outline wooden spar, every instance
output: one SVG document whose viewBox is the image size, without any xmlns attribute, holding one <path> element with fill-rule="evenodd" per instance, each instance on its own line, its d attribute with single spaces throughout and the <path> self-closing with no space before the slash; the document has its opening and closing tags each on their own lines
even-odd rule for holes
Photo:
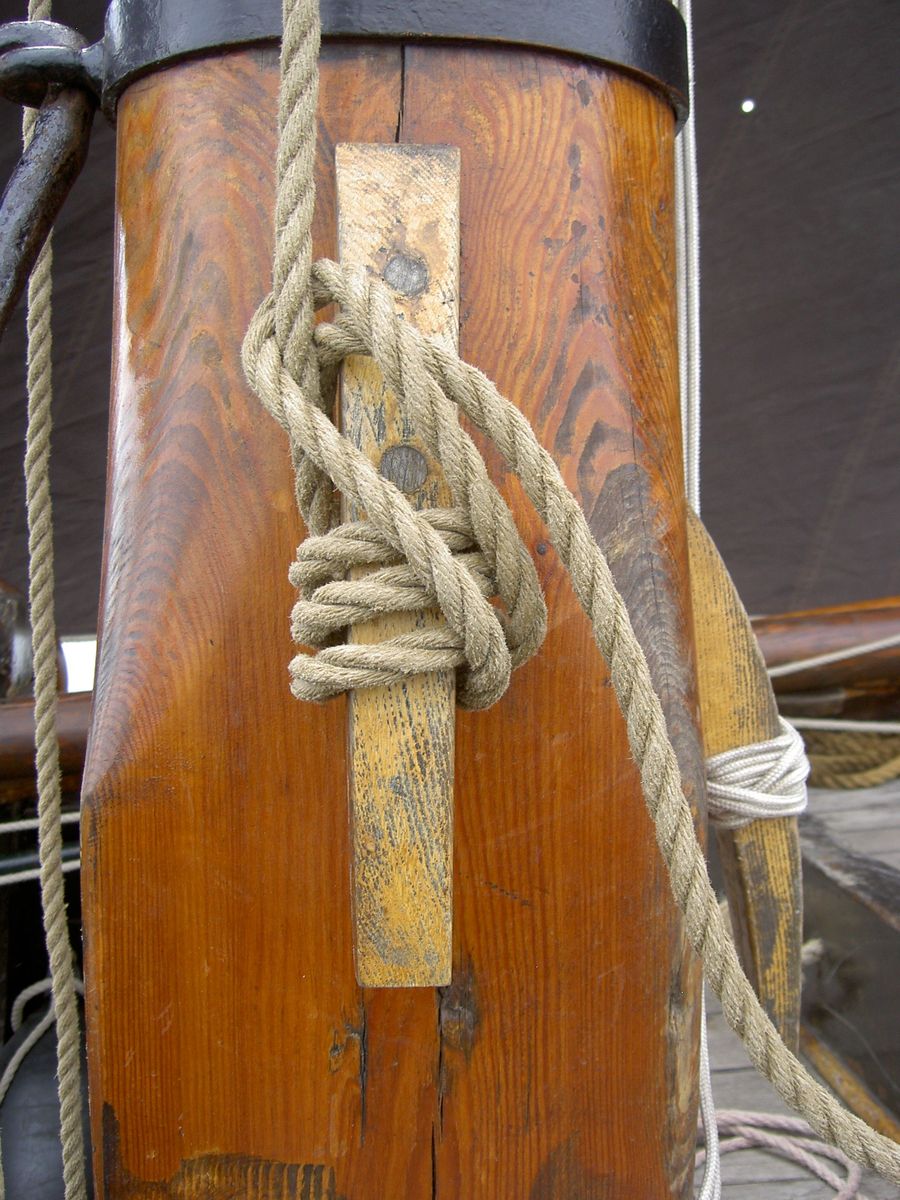
<svg viewBox="0 0 900 1200">
<path fill-rule="evenodd" d="M 762 1003 L 789 1046 L 796 1050 L 799 1035 L 803 893 L 797 818 L 755 820 L 735 829 L 718 828 L 717 837 L 734 931 L 742 963 Z M 718 551 L 698 517 L 692 515 L 688 522 L 692 597 L 694 606 L 698 680 L 706 757 L 769 739 L 779 734 L 778 711 L 762 658 L 745 611 Z"/>
<path fill-rule="evenodd" d="M 84 790 L 83 870 L 90 1082 L 98 1200 L 197 1199 L 213 1187 L 262 1200 L 424 1198 L 689 1197 L 693 1179 L 700 971 L 685 944 L 605 666 L 541 525 L 489 451 L 489 466 L 513 508 L 544 583 L 550 615 L 547 644 L 493 709 L 456 718 L 453 973 L 447 988 L 359 989 L 352 964 L 345 701 L 300 705 L 288 693 L 290 588 L 285 575 L 302 531 L 296 518 L 287 443 L 243 383 L 238 352 L 249 318 L 270 283 L 278 66 L 275 48 L 193 58 L 133 83 L 119 101 L 115 350 L 100 658 Z M 461 148 L 460 350 L 522 408 L 579 498 L 624 590 L 666 711 L 689 796 L 702 812 L 703 766 L 698 734 L 682 486 L 674 302 L 673 109 L 640 79 L 566 56 L 518 47 L 352 43 L 326 46 L 322 62 L 315 254 L 335 257 L 334 144 L 401 141 Z"/>
<path fill-rule="evenodd" d="M 789 716 L 838 717 L 863 720 L 897 720 L 900 716 L 900 646 L 847 656 L 837 661 L 775 676 L 772 682 L 782 708 Z M 900 634 L 900 597 L 887 597 L 872 601 L 754 618 L 753 627 L 769 667 L 882 641 Z"/>
<path fill-rule="evenodd" d="M 451 673 L 418 676 L 392 686 L 352 692 L 349 697 L 350 792 L 356 976 L 361 986 L 445 986 L 451 978 L 453 781 L 455 681 Z M 342 260 L 366 267 L 393 287 L 399 309 L 424 333 L 445 337 L 455 347 L 458 341 L 459 245 L 459 152 L 454 146 L 340 145 L 335 148 L 339 254 Z M 353 358 L 343 367 L 341 386 L 341 415 L 344 432 L 420 508 L 452 505 L 452 496 L 435 461 L 413 431 L 407 429 L 397 403 L 371 359 Z M 435 627 L 442 619 L 436 614 L 398 614 L 352 628 L 348 640 L 361 643 L 382 641 L 417 628 Z M 361 515 L 348 510 L 346 520 Z"/>
</svg>

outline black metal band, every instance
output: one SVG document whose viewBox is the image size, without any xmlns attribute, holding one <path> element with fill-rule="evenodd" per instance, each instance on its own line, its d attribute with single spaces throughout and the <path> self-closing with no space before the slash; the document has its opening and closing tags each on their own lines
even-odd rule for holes
<svg viewBox="0 0 900 1200">
<path fill-rule="evenodd" d="M 615 67 L 636 75 L 668 98 L 681 123 L 687 115 L 688 97 L 686 34 L 682 18 L 669 0 L 415 0 L 322 0 L 323 37 L 333 39 L 481 42 L 542 48 Z M 281 0 L 129 0 L 113 0 L 109 7 L 100 70 L 104 109 L 111 113 L 121 92 L 133 79 L 181 59 L 219 49 L 281 39 Z"/>
</svg>

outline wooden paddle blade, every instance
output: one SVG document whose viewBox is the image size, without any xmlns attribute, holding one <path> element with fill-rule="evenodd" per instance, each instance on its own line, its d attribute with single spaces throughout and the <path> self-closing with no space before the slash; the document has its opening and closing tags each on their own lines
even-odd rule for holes
<svg viewBox="0 0 900 1200">
<path fill-rule="evenodd" d="M 736 829 L 718 828 L 716 832 L 734 931 L 742 963 L 765 1009 L 790 1047 L 797 1049 L 800 1005 L 800 954 L 802 942 L 802 881 L 799 837 L 796 817 L 756 820 Z M 701 520 L 692 513 L 687 525 L 698 678 L 705 753 L 708 758 L 729 750 L 767 740 L 779 734 L 777 705 L 750 622 L 729 573 Z"/>
</svg>

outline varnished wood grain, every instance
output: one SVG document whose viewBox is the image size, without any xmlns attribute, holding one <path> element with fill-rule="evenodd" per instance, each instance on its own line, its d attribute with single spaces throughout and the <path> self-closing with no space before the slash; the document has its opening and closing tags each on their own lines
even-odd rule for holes
<svg viewBox="0 0 900 1200">
<path fill-rule="evenodd" d="M 515 483 L 505 488 L 538 566 L 549 606 L 549 633 L 541 656 L 517 673 L 504 700 L 486 713 L 457 716 L 455 982 L 442 998 L 440 1114 L 435 1145 L 438 1181 L 449 1196 L 653 1198 L 691 1193 L 699 974 L 687 954 L 606 670 L 557 557 Z M 562 469 L 608 554 L 650 659 L 691 799 L 702 805 L 702 757 L 696 728 L 679 436 L 675 329 L 671 113 L 641 86 L 598 69 L 535 52 L 408 48 L 401 140 L 458 144 L 462 161 L 461 351 L 525 412 Z M 487 453 L 493 474 L 504 477 L 495 453 Z"/>
<path fill-rule="evenodd" d="M 299 706 L 287 690 L 292 593 L 285 573 L 302 532 L 295 509 L 287 443 L 244 384 L 239 347 L 250 316 L 270 284 L 278 72 L 276 50 L 187 64 L 136 84 L 120 103 L 115 358 L 101 642 L 94 723 L 86 770 L 83 860 L 92 1118 L 100 1194 L 117 1198 L 124 1178 L 134 1194 L 202 1196 L 205 1178 L 188 1164 L 211 1154 L 244 1158 L 248 1196 L 280 1196 L 281 1164 L 297 1164 L 300 1179 L 339 1171 L 338 1196 L 427 1194 L 431 1176 L 429 1092 L 434 1054 L 407 1052 L 434 1037 L 435 1007 L 431 993 L 384 993 L 370 1003 L 354 982 L 349 896 L 345 702 Z M 393 139 L 400 100 L 400 51 L 330 48 L 323 59 L 316 253 L 335 257 L 334 140 Z M 388 1135 L 402 1124 L 407 1139 L 394 1145 Z"/>
<path fill-rule="evenodd" d="M 744 967 L 762 1003 L 787 1043 L 796 1050 L 800 1015 L 800 954 L 802 942 L 802 877 L 797 818 L 754 820 L 736 829 L 718 828 L 717 837 L 734 931 Z M 777 708 L 761 655 L 740 598 L 713 543 L 698 517 L 692 515 L 689 521 L 690 572 L 694 608 L 697 661 L 705 751 L 708 757 L 775 737 L 780 733 Z"/>
<path fill-rule="evenodd" d="M 690 1195 L 696 1116 L 697 963 L 688 955 L 606 670 L 544 530 L 488 453 L 538 562 L 551 612 L 547 644 L 492 711 L 458 716 L 453 978 L 445 989 L 358 989 L 353 978 L 344 703 L 299 706 L 287 693 L 289 562 L 298 536 L 286 443 L 243 386 L 237 355 L 247 320 L 269 283 L 277 73 L 275 53 L 243 52 L 175 67 L 132 86 L 120 105 L 116 354 L 101 646 L 94 725 L 86 774 L 84 856 L 92 1109 L 101 1195 L 197 1197 L 213 1171 L 250 1196 L 303 1195 L 300 1179 L 352 1200 L 643 1199 Z M 625 590 L 673 731 L 686 789 L 702 810 L 702 755 L 697 731 L 677 400 L 671 110 L 639 82 L 553 55 L 497 48 L 417 47 L 398 47 L 329 49 L 324 60 L 316 252 L 333 254 L 335 140 L 457 144 L 461 150 L 461 350 L 526 411 L 583 504 Z"/>
<path fill-rule="evenodd" d="M 356 975 L 361 987 L 443 986 L 450 983 L 452 948 L 453 777 L 456 679 L 451 671 L 417 676 L 394 685 L 352 692 L 349 697 L 350 790 Z M 456 347 L 459 321 L 459 154 L 455 148 L 426 146 L 340 145 L 335 149 L 340 260 L 365 267 L 393 287 L 398 309 L 422 332 L 440 336 Z M 408 428 L 396 399 L 371 359 L 354 357 L 342 367 L 341 416 L 344 432 L 419 508 L 451 505 L 453 498 L 440 469 L 415 431 Z M 382 641 L 417 629 L 434 628 L 442 621 L 437 613 L 396 614 L 354 627 L 347 640 L 363 644 Z M 348 510 L 348 520 L 361 515 Z"/>
</svg>

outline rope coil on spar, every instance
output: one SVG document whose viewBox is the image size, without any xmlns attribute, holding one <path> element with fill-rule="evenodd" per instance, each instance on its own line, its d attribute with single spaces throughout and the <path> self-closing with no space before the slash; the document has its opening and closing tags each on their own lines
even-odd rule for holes
<svg viewBox="0 0 900 1200">
<path fill-rule="evenodd" d="M 710 883 L 659 702 L 623 600 L 579 506 L 525 418 L 484 375 L 439 342 L 422 336 L 395 315 L 389 290 L 360 271 L 325 261 L 312 264 L 311 233 L 320 21 L 316 0 L 285 0 L 276 209 L 275 292 L 257 309 L 243 346 L 244 369 L 251 387 L 289 435 L 301 510 L 313 535 L 326 534 L 332 519 L 335 486 L 366 511 L 369 524 L 437 601 L 465 648 L 467 673 L 464 683 L 469 702 L 484 702 L 499 685 L 495 667 L 504 657 L 496 641 L 503 625 L 478 620 L 487 604 L 477 579 L 455 560 L 445 541 L 413 512 L 402 493 L 380 477 L 337 430 L 328 415 L 339 365 L 348 354 L 370 355 L 378 364 L 407 418 L 422 432 L 447 430 L 458 409 L 495 444 L 546 525 L 605 658 L 641 777 L 644 796 L 688 935 L 721 1002 L 727 1021 L 743 1040 L 753 1063 L 820 1135 L 860 1163 L 900 1182 L 900 1148 L 843 1109 L 788 1050 L 760 1005 L 742 969 Z M 313 327 L 314 309 L 333 301 L 339 308 L 338 320 Z"/>
<path fill-rule="evenodd" d="M 807 806 L 806 782 L 810 770 L 802 737 L 787 721 L 780 717 L 781 734 L 770 740 L 724 752 L 706 760 L 707 796 L 710 819 L 725 827 L 736 828 L 756 819 L 799 816 Z"/>
</svg>

